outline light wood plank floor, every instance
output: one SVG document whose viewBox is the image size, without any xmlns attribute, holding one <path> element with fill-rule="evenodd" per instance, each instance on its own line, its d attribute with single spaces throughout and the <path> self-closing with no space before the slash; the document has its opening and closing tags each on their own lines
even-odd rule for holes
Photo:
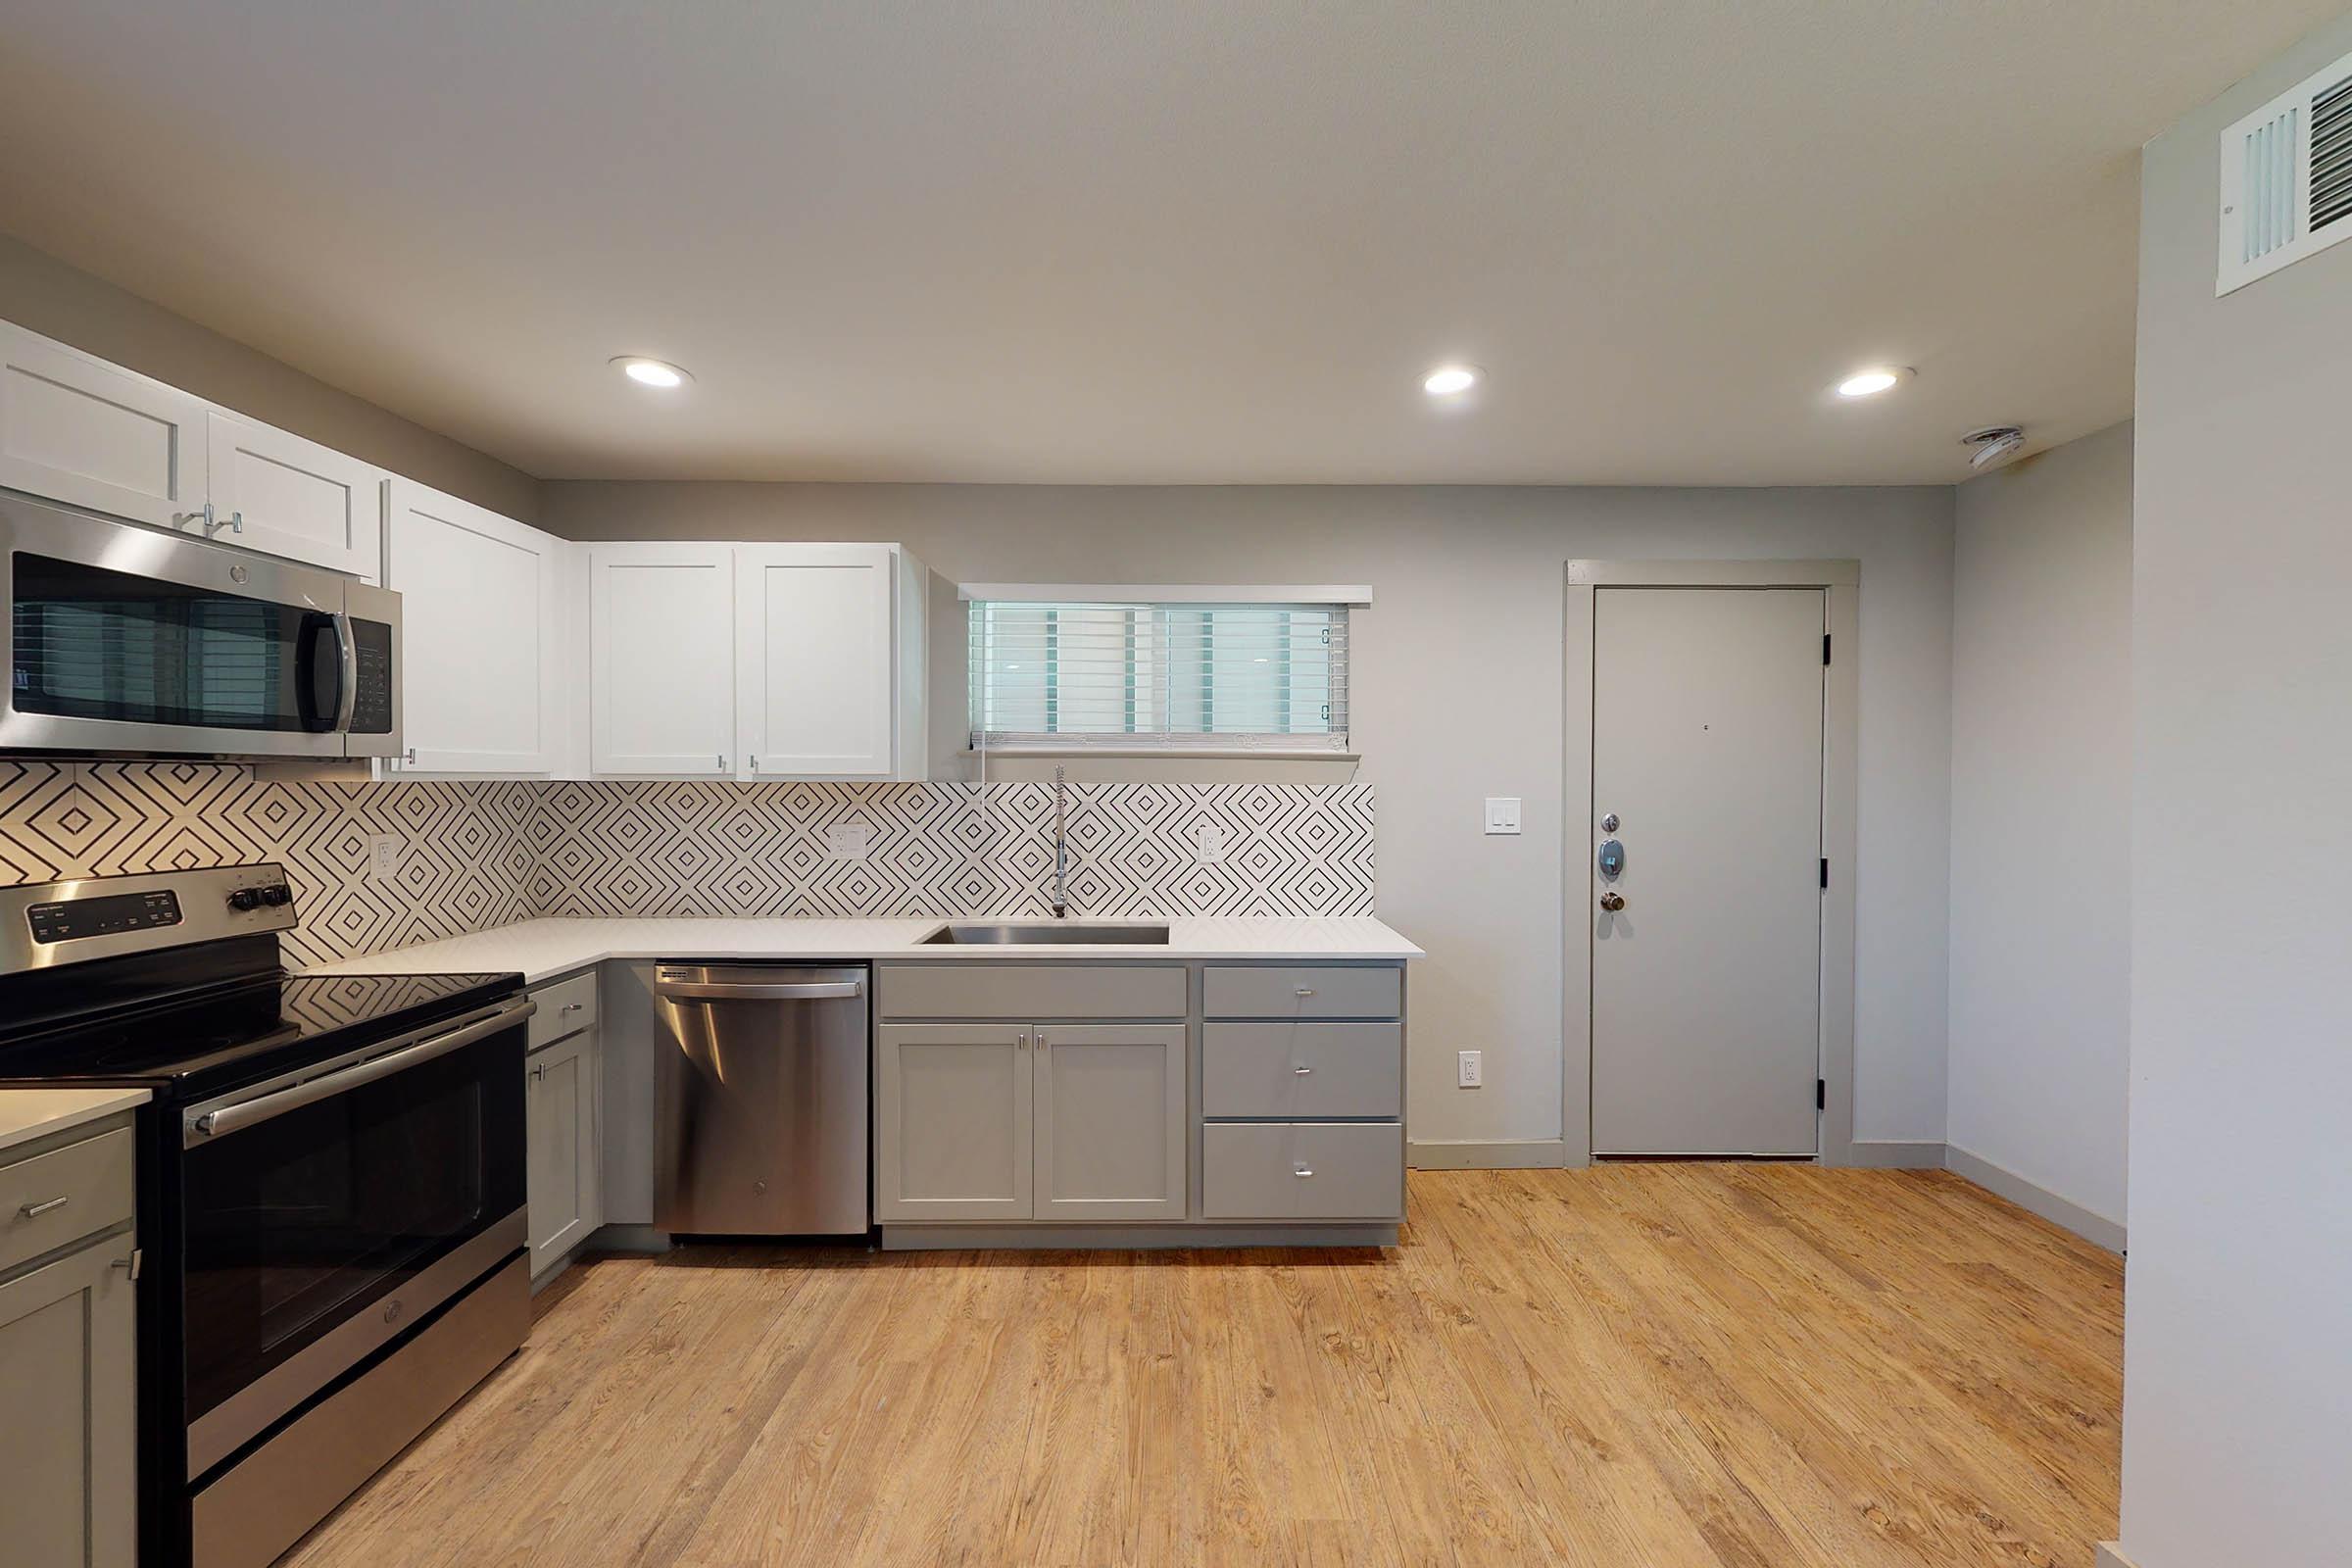
<svg viewBox="0 0 2352 1568">
<path fill-rule="evenodd" d="M 1405 1245 L 1391 1251 L 899 1254 L 736 1248 L 582 1265 L 542 1298 L 530 1344 L 288 1557 L 302 1568 L 516 1565 L 1591 1564 L 1598 1568 L 1867 1568 L 1984 1563 L 2086 1567 L 2117 1520 L 2122 1289 L 2120 1261 L 1948 1174 L 1678 1162 L 1565 1172 L 1416 1172 Z"/>
</svg>

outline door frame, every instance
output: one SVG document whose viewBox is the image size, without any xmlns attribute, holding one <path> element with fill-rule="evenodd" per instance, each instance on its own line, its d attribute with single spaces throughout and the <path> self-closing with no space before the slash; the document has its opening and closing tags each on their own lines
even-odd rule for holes
<svg viewBox="0 0 2352 1568">
<path fill-rule="evenodd" d="M 1592 765 L 1595 590 L 1602 587 L 1817 588 L 1823 591 L 1832 657 L 1825 675 L 1822 792 L 1822 846 L 1830 864 L 1830 885 L 1822 899 L 1819 990 L 1819 1073 L 1826 1085 L 1827 1107 L 1819 1114 L 1818 1164 L 1854 1164 L 1855 901 L 1860 569 L 1859 561 L 1570 561 L 1566 564 L 1563 651 L 1563 905 L 1562 1125 L 1564 1164 L 1576 1168 L 1592 1163 L 1592 924 L 1586 906 L 1594 810 Z"/>
</svg>

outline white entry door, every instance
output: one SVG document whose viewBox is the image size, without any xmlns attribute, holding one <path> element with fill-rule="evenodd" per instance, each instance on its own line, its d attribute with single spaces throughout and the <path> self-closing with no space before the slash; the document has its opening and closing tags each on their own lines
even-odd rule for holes
<svg viewBox="0 0 2352 1568">
<path fill-rule="evenodd" d="M 1592 861 L 1586 908 L 1592 923 L 1592 1139 L 1595 1154 L 1814 1154 L 1817 1151 L 1816 1087 L 1819 1063 L 1825 596 L 1820 588 L 1601 587 L 1594 589 Z M 1621 869 L 1604 873 L 1599 850 L 1612 840 L 1622 848 Z"/>
</svg>

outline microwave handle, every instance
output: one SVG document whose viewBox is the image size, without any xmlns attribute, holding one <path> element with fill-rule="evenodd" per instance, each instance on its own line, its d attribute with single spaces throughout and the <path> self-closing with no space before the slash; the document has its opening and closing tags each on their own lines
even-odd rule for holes
<svg viewBox="0 0 2352 1568">
<path fill-rule="evenodd" d="M 336 612 L 333 618 L 337 647 L 339 681 L 333 732 L 349 733 L 354 718 L 358 694 L 358 654 L 351 616 L 348 612 Z"/>
<path fill-rule="evenodd" d="M 526 999 L 472 1023 L 403 1050 L 396 1051 L 291 1087 L 220 1107 L 189 1120 L 185 1144 L 218 1139 L 458 1051 L 501 1030 L 522 1023 L 537 1011 L 537 1003 Z"/>
</svg>

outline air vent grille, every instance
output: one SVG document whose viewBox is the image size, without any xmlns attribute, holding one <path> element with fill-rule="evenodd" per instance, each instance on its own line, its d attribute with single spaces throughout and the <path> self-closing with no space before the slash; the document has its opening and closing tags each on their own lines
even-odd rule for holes
<svg viewBox="0 0 2352 1568">
<path fill-rule="evenodd" d="M 2310 147 L 2310 224 L 2315 232 L 2352 214 L 2352 75 L 2347 75 L 2314 99 Z"/>
<path fill-rule="evenodd" d="M 2216 292 L 2223 295 L 2352 236 L 2352 55 L 2347 56 L 2228 127 L 2220 148 L 2219 248 Z"/>
</svg>

